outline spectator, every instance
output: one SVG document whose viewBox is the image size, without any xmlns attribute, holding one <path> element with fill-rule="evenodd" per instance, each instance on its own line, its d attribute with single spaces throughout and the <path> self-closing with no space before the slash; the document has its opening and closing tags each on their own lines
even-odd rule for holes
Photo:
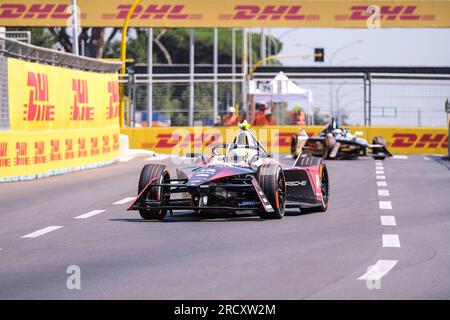
<svg viewBox="0 0 450 320">
<path fill-rule="evenodd" d="M 297 105 L 296 104 L 293 108 L 293 111 L 292 111 L 290 116 L 291 120 L 291 124 L 294 125 L 301 126 L 306 125 L 305 112 Z"/>
<path fill-rule="evenodd" d="M 258 110 L 259 111 L 255 112 L 253 123 L 253 125 L 258 126 L 262 126 L 266 124 L 265 109 L 266 109 L 264 104 L 260 103 L 258 103 L 257 102 L 256 107 Z"/>
<path fill-rule="evenodd" d="M 269 108 L 265 110 L 265 124 L 263 125 L 267 125 L 272 126 L 277 125 L 276 121 L 274 117 L 272 117 L 272 113 L 270 109 L 271 108 Z"/>
<path fill-rule="evenodd" d="M 237 125 L 238 121 L 238 118 L 235 113 L 235 108 L 232 106 L 228 108 L 229 112 L 228 115 L 223 118 L 223 122 L 225 126 L 230 126 Z"/>
</svg>

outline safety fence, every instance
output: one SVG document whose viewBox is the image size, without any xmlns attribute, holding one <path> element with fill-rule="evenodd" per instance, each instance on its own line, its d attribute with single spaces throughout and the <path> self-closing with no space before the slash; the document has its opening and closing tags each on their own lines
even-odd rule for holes
<svg viewBox="0 0 450 320">
<path fill-rule="evenodd" d="M 67 68 L 70 58 L 58 66 L 47 64 L 47 59 L 38 62 L 37 58 L 33 56 L 33 62 L 17 58 L 17 53 L 9 51 L 4 46 L 0 51 L 0 90 L 2 94 L 0 101 L 0 182 L 32 179 L 38 177 L 47 176 L 84 168 L 97 167 L 117 160 L 119 153 L 119 94 L 118 77 L 116 71 L 121 65 L 108 63 L 99 68 L 102 72 L 86 71 L 77 69 L 81 64 L 87 65 L 89 61 L 83 62 L 82 58 L 72 57 L 74 64 Z M 28 50 L 28 45 L 16 43 L 15 48 L 22 46 Z M 49 49 L 48 57 L 56 53 Z M 92 64 L 89 69 L 96 67 Z"/>
<path fill-rule="evenodd" d="M 232 141 L 238 129 L 237 127 L 199 127 L 143 128 L 123 128 L 120 133 L 128 135 L 130 147 L 137 149 L 149 149 L 159 153 L 183 155 L 188 152 L 198 152 L 207 154 L 210 152 L 209 147 L 218 143 L 224 143 Z M 431 128 L 405 127 L 345 126 L 353 132 L 358 131 L 363 133 L 363 137 L 371 143 L 375 136 L 381 136 L 385 137 L 389 150 L 394 153 L 401 154 L 447 154 L 448 142 L 448 135 L 447 128 Z M 290 153 L 292 135 L 298 134 L 299 126 L 274 126 L 272 127 L 252 127 L 251 130 L 257 135 L 258 139 L 274 153 Z M 303 128 L 309 136 L 314 136 L 320 133 L 322 126 L 304 126 Z"/>
</svg>

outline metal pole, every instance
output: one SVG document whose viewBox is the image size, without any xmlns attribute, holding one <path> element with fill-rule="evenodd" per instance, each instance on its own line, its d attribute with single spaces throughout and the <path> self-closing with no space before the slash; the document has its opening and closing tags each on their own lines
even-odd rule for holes
<svg viewBox="0 0 450 320">
<path fill-rule="evenodd" d="M 147 30 L 148 34 L 147 53 L 147 71 L 148 75 L 147 92 L 147 110 L 148 126 L 150 127 L 152 126 L 153 118 L 153 111 L 152 98 L 153 100 L 152 90 L 153 88 L 152 83 L 153 77 L 152 79 L 153 67 L 153 28 L 148 28 Z"/>
<path fill-rule="evenodd" d="M 236 29 L 234 28 L 232 28 L 232 71 L 233 77 L 232 75 L 233 80 L 232 85 L 232 105 L 235 106 L 236 104 L 236 84 L 235 80 L 236 68 Z"/>
<path fill-rule="evenodd" d="M 248 44 L 249 50 L 249 54 L 248 52 L 249 58 L 249 67 L 251 71 L 253 68 L 253 59 L 252 40 L 252 32 L 249 32 L 248 34 L 248 38 L 249 46 Z"/>
<path fill-rule="evenodd" d="M 73 38 L 73 52 L 75 55 L 79 55 L 78 38 L 78 13 L 77 0 L 72 0 L 72 18 Z"/>
<path fill-rule="evenodd" d="M 194 68 L 195 58 L 194 60 L 195 55 L 193 54 L 195 54 L 194 49 L 195 51 L 194 42 L 194 30 L 192 27 L 190 30 L 189 44 L 190 56 L 190 63 L 189 67 L 190 73 L 190 86 L 189 107 L 189 126 L 193 126 L 194 122 Z"/>
<path fill-rule="evenodd" d="M 247 110 L 247 85 L 248 63 L 248 41 L 247 36 L 248 36 L 246 27 L 245 29 L 244 27 L 242 30 L 242 71 L 243 75 L 242 90 L 242 95 L 243 107 L 242 105 L 243 110 Z"/>
<path fill-rule="evenodd" d="M 218 29 L 214 27 L 214 37 L 213 41 L 214 43 L 214 47 L 213 52 L 214 50 L 213 65 L 214 80 L 213 89 L 213 121 L 215 122 L 218 116 L 218 63 Z"/>
<path fill-rule="evenodd" d="M 371 115 L 372 91 L 371 75 L 369 72 L 368 77 L 368 125 L 371 126 Z"/>
<path fill-rule="evenodd" d="M 364 126 L 367 126 L 367 104 L 368 106 L 367 99 L 367 74 L 364 74 L 363 82 L 364 98 L 363 108 L 364 118 Z"/>
</svg>

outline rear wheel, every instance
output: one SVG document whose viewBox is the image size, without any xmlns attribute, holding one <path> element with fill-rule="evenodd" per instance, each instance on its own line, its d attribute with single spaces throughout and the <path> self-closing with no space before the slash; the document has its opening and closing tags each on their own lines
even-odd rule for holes
<svg viewBox="0 0 450 320">
<path fill-rule="evenodd" d="M 167 182 L 170 178 L 169 173 L 164 165 L 154 164 L 146 164 L 142 169 L 139 181 L 138 188 L 138 194 L 140 194 L 144 189 L 150 181 L 155 180 L 154 183 L 162 183 Z M 162 205 L 170 197 L 167 187 L 159 187 L 155 186 L 149 188 L 143 196 L 143 199 L 148 200 L 158 200 Z M 163 220 L 168 210 L 164 209 L 139 209 L 140 216 L 144 219 L 149 220 Z"/>
<path fill-rule="evenodd" d="M 291 154 L 293 159 L 297 158 L 298 154 L 297 149 L 298 140 L 298 136 L 297 135 L 293 135 L 291 139 Z"/>
<path fill-rule="evenodd" d="M 327 211 L 328 207 L 330 192 L 329 185 L 329 181 L 327 167 L 325 164 L 321 164 L 319 168 L 320 176 L 320 186 L 322 197 L 322 204 L 319 206 L 318 211 L 323 212 Z"/>
<path fill-rule="evenodd" d="M 257 180 L 261 187 L 274 211 L 273 213 L 269 213 L 264 211 L 260 214 L 261 218 L 266 218 L 281 219 L 284 215 L 285 211 L 286 193 L 285 180 L 284 173 L 279 165 L 268 164 L 270 165 L 263 165 L 258 168 L 256 175 Z"/>
<path fill-rule="evenodd" d="M 374 155 L 374 159 L 383 160 L 385 159 L 385 154 L 384 152 L 386 148 L 386 142 L 384 137 L 380 136 L 375 136 L 373 140 L 373 144 L 381 145 L 382 147 L 373 148 L 372 151 Z"/>
<path fill-rule="evenodd" d="M 325 135 L 322 151 L 322 155 L 323 159 L 329 159 L 330 157 L 330 155 L 336 144 L 336 140 L 333 134 L 329 133 Z"/>
</svg>

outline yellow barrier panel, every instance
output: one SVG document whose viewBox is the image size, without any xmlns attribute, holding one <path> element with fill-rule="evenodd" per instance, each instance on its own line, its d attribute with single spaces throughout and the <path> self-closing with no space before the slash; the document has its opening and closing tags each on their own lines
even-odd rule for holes
<svg viewBox="0 0 450 320">
<path fill-rule="evenodd" d="M 70 171 L 77 168 L 88 167 L 110 162 L 119 157 L 119 129 L 118 116 L 119 106 L 118 75 L 81 71 L 8 58 L 8 86 L 10 125 L 10 131 L 0 133 L 0 181 L 8 181 L 52 174 Z"/>
<path fill-rule="evenodd" d="M 207 147 L 216 143 L 232 141 L 237 129 L 221 127 L 205 127 L 201 128 L 185 127 L 170 128 L 166 127 L 152 128 L 127 128 L 121 129 L 121 133 L 128 135 L 130 142 L 130 148 L 147 149 L 160 153 L 176 153 L 180 150 L 184 152 L 208 152 Z M 448 144 L 446 128 L 378 127 L 363 127 L 349 126 L 350 132 L 361 131 L 370 144 L 375 136 L 384 136 L 391 152 L 401 154 L 446 154 Z M 291 137 L 299 131 L 297 126 L 275 126 L 273 127 L 251 127 L 261 141 L 273 152 L 290 153 Z M 322 126 L 303 126 L 309 136 L 317 135 L 321 130 Z"/>
<path fill-rule="evenodd" d="M 23 61 L 18 59 L 8 58 L 8 86 L 9 94 L 10 130 L 49 130 L 83 128 L 99 128 L 118 124 L 119 104 L 118 74 L 108 74 L 89 72 Z"/>
<path fill-rule="evenodd" d="M 135 27 L 292 27 L 338 27 L 365 28 L 379 16 L 381 27 L 405 27 L 409 28 L 450 27 L 450 2 L 427 0 L 416 1 L 392 0 L 355 0 L 351 1 L 335 0 L 308 0 L 304 1 L 294 0 L 257 0 L 229 0 L 225 1 L 215 0 L 142 0 L 131 17 L 130 26 Z M 65 27 L 70 25 L 70 2 L 57 0 L 0 0 L 0 24 L 4 26 L 52 26 Z M 132 5 L 132 1 L 115 0 L 101 1 L 77 0 L 82 26 L 105 27 L 122 27 L 125 18 Z"/>
</svg>

